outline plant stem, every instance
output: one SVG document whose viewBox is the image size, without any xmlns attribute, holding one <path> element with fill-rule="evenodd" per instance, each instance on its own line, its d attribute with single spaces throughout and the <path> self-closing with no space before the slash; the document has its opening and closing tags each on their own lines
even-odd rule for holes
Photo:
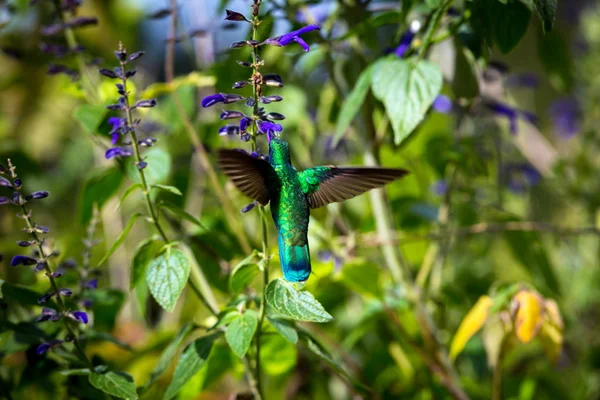
<svg viewBox="0 0 600 400">
<path fill-rule="evenodd" d="M 428 48 L 432 45 L 434 40 L 433 36 L 435 33 L 447 11 L 453 2 L 455 0 L 446 0 L 443 4 L 436 9 L 431 16 L 422 44 L 418 52 L 415 64 L 422 60 Z"/>
<path fill-rule="evenodd" d="M 171 96 L 175 105 L 175 109 L 179 117 L 183 122 L 185 130 L 203 169 L 207 173 L 210 183 L 220 202 L 223 207 L 227 222 L 235 235 L 244 252 L 251 253 L 251 246 L 245 234 L 243 226 L 240 221 L 233 208 L 231 201 L 224 191 L 220 184 L 216 173 L 209 160 L 205 149 L 198 137 L 195 129 L 189 117 L 184 110 L 182 102 L 175 90 L 171 90 Z M 174 78 L 174 66 L 175 44 L 175 40 L 168 40 L 166 46 L 165 69 L 165 78 L 167 83 L 171 85 Z M 177 4 L 176 0 L 171 0 L 170 4 L 171 6 L 172 17 L 170 31 L 171 37 L 175 37 L 177 29 Z"/>
<path fill-rule="evenodd" d="M 29 232 L 35 243 L 40 256 L 44 261 L 44 270 L 50 282 L 52 289 L 55 294 L 56 300 L 60 310 L 63 315 L 62 320 L 69 334 L 73 339 L 76 354 L 86 366 L 93 368 L 93 366 L 85 354 L 79 342 L 77 334 L 70 325 L 66 315 L 67 310 L 63 299 L 59 292 L 58 286 L 52 274 L 53 272 L 48 261 L 48 257 L 44 250 L 40 239 L 35 230 L 35 225 L 31 218 L 31 213 L 23 203 L 21 206 L 23 213 L 23 219 L 25 219 Z"/>
</svg>

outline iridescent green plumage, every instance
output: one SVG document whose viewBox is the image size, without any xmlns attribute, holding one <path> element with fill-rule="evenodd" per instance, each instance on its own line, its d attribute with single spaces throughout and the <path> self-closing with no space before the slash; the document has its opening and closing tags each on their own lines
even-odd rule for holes
<svg viewBox="0 0 600 400">
<path fill-rule="evenodd" d="M 264 205 L 271 202 L 271 213 L 277 229 L 280 260 L 285 279 L 292 282 L 305 281 L 310 275 L 310 257 L 307 238 L 310 208 L 317 208 L 333 202 L 343 201 L 404 176 L 408 172 L 400 169 L 371 168 L 320 166 L 298 172 L 291 163 L 288 143 L 278 138 L 273 138 L 269 145 L 269 162 L 235 150 L 221 150 L 219 154 L 221 167 L 243 193 Z"/>
</svg>

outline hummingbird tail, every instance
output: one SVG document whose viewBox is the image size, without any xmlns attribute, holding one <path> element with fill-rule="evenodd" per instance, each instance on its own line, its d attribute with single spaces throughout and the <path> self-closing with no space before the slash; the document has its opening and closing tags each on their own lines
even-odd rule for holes
<svg viewBox="0 0 600 400">
<path fill-rule="evenodd" d="M 278 234 L 278 242 L 280 261 L 284 276 L 287 281 L 294 282 L 300 282 L 308 280 L 311 270 L 311 264 L 308 244 L 301 246 L 292 246 L 285 244 L 282 236 Z"/>
</svg>

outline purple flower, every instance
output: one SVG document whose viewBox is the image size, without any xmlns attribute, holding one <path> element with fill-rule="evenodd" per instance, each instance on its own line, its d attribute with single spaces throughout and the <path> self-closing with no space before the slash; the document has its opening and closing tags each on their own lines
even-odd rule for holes
<svg viewBox="0 0 600 400">
<path fill-rule="evenodd" d="M 38 260 L 34 258 L 26 256 L 14 256 L 11 262 L 11 266 L 26 265 L 26 266 L 33 265 L 39 262 L 38 261 Z"/>
<path fill-rule="evenodd" d="M 64 343 L 64 341 L 59 339 L 55 339 L 50 342 L 39 345 L 36 349 L 36 354 L 41 355 L 47 352 L 48 350 L 53 349 Z"/>
<path fill-rule="evenodd" d="M 239 134 L 239 127 L 235 125 L 227 125 L 222 127 L 221 127 L 218 132 L 220 136 L 224 136 L 231 135 Z"/>
<path fill-rule="evenodd" d="M 41 304 L 45 303 L 56 294 L 51 292 L 43 295 L 38 298 L 38 303 Z"/>
<path fill-rule="evenodd" d="M 282 130 L 282 126 L 276 123 L 268 121 L 260 120 L 257 122 L 259 131 L 266 135 L 267 137 L 268 143 L 275 136 L 277 132 L 281 132 Z"/>
<path fill-rule="evenodd" d="M 431 191 L 435 194 L 439 196 L 441 196 L 445 194 L 448 188 L 448 187 L 447 183 L 443 180 L 437 180 L 431 187 Z"/>
<path fill-rule="evenodd" d="M 11 199 L 6 197 L 0 196 L 0 205 L 8 204 L 11 203 Z"/>
<path fill-rule="evenodd" d="M 334 265 L 334 272 L 340 272 L 343 264 L 342 259 L 334 254 L 333 252 L 329 251 L 322 251 L 317 254 L 320 260 L 320 261 L 325 262 L 329 261 L 333 259 Z"/>
<path fill-rule="evenodd" d="M 230 110 L 223 110 L 220 116 L 220 119 L 223 120 L 231 119 L 235 119 L 239 118 L 244 117 L 244 114 L 242 112 Z"/>
<path fill-rule="evenodd" d="M 37 191 L 25 197 L 26 200 L 38 199 L 42 199 L 48 197 L 49 193 L 50 192 L 44 191 Z"/>
<path fill-rule="evenodd" d="M 245 117 L 240 120 L 239 128 L 241 132 L 246 132 L 246 131 L 248 127 L 252 122 L 252 119 L 248 117 Z"/>
<path fill-rule="evenodd" d="M 442 113 L 446 113 L 446 114 L 452 111 L 453 107 L 453 103 L 451 99 L 447 96 L 443 95 L 438 95 L 434 100 L 432 106 L 433 109 L 438 112 Z"/>
<path fill-rule="evenodd" d="M 518 134 L 518 127 L 517 123 L 519 118 L 524 119 L 533 124 L 537 123 L 537 117 L 535 114 L 525 111 L 519 110 L 508 105 L 504 103 L 496 102 L 485 102 L 486 107 L 495 113 L 508 119 L 509 121 L 510 130 L 511 134 Z"/>
<path fill-rule="evenodd" d="M 253 202 L 247 205 L 242 208 L 241 213 L 246 213 L 253 209 L 257 205 L 256 202 Z"/>
<path fill-rule="evenodd" d="M 522 193 L 529 187 L 537 185 L 540 181 L 542 177 L 540 173 L 532 166 L 526 163 L 509 163 L 504 166 L 503 173 L 507 185 L 510 190 L 515 193 Z"/>
<path fill-rule="evenodd" d="M 539 78 L 536 74 L 532 73 L 522 73 L 518 74 L 513 74 L 509 75 L 506 79 L 506 86 L 511 87 L 515 87 L 536 88 L 539 84 Z"/>
<path fill-rule="evenodd" d="M 576 98 L 571 96 L 557 99 L 550 105 L 549 109 L 550 117 L 554 127 L 554 131 L 563 139 L 569 139 L 576 135 L 580 132 L 580 126 L 581 110 L 579 102 Z"/>
<path fill-rule="evenodd" d="M 98 279 L 92 279 L 90 280 L 85 282 L 85 288 L 90 289 L 96 289 L 98 286 Z"/>
<path fill-rule="evenodd" d="M 395 51 L 396 56 L 400 58 L 406 54 L 410 48 L 413 40 L 416 34 L 421 28 L 421 23 L 417 20 L 413 20 L 410 25 L 409 28 L 402 36 L 399 44 Z"/>
<path fill-rule="evenodd" d="M 264 41 L 263 44 L 268 44 L 276 46 L 281 47 L 285 46 L 292 42 L 296 42 L 301 45 L 301 46 L 307 53 L 310 49 L 308 45 L 300 36 L 300 35 L 316 30 L 320 30 L 320 26 L 312 24 L 304 27 L 298 30 L 274 38 L 270 38 Z"/>
<path fill-rule="evenodd" d="M 12 186 L 11 182 L 7 179 L 3 177 L 0 176 L 0 186 L 11 188 L 12 188 Z"/>
<path fill-rule="evenodd" d="M 124 157 L 130 156 L 134 155 L 132 149 L 125 147 L 115 147 L 107 150 L 105 154 L 105 158 L 108 159 L 115 157 Z"/>
<path fill-rule="evenodd" d="M 74 319 L 85 324 L 89 323 L 88 322 L 88 316 L 86 312 L 82 311 L 75 311 L 70 313 L 70 316 Z"/>
<path fill-rule="evenodd" d="M 60 319 L 60 315 L 54 309 L 43 307 L 42 310 L 41 314 L 36 320 L 36 322 L 42 322 L 50 320 L 54 322 L 58 321 Z"/>
<path fill-rule="evenodd" d="M 202 107 L 206 108 L 218 103 L 224 103 L 226 99 L 224 95 L 222 94 L 215 94 L 204 97 L 201 102 Z"/>
</svg>

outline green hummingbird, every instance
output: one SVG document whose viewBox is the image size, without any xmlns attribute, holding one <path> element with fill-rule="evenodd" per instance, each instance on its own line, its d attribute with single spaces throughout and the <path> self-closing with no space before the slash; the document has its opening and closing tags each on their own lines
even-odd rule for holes
<svg viewBox="0 0 600 400">
<path fill-rule="evenodd" d="M 222 149 L 219 152 L 219 164 L 224 172 L 242 193 L 264 206 L 271 202 L 270 210 L 278 233 L 278 242 L 280 261 L 285 279 L 291 282 L 307 281 L 311 271 L 311 266 L 308 239 L 308 230 L 310 209 L 318 208 L 334 202 L 339 202 L 349 199 L 402 177 L 409 172 L 402 169 L 354 167 L 317 166 L 298 172 L 291 162 L 288 142 L 276 137 L 270 140 L 268 161 L 253 156 L 243 151 Z"/>
</svg>

